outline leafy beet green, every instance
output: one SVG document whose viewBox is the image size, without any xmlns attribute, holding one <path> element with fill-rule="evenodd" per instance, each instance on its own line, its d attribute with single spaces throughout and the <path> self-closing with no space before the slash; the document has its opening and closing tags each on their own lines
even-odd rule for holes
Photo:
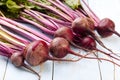
<svg viewBox="0 0 120 80">
<path fill-rule="evenodd" d="M 25 8 L 30 8 L 39 9 L 37 10 L 42 9 L 36 5 L 35 5 L 31 3 L 26 0 L 1 0 L 0 3 L 0 11 L 7 17 L 14 18 L 18 18 L 19 16 L 20 11 L 21 11 Z M 38 0 L 39 2 L 44 3 L 48 5 L 50 5 L 49 1 L 48 3 L 47 0 Z"/>
<path fill-rule="evenodd" d="M 78 8 L 81 4 L 80 5 L 80 0 L 64 0 L 64 1 L 67 5 L 73 9 L 78 9 Z"/>
</svg>

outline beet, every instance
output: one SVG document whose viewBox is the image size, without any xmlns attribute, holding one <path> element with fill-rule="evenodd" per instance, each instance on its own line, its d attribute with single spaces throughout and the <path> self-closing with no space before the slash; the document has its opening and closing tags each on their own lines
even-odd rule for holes
<svg viewBox="0 0 120 80">
<path fill-rule="evenodd" d="M 74 60 L 66 59 L 62 59 L 51 57 L 49 54 L 49 46 L 46 44 L 47 43 L 41 40 L 37 40 L 32 42 L 28 45 L 27 46 L 24 51 L 24 57 L 27 63 L 31 65 L 32 66 L 36 66 L 47 61 L 47 60 L 62 61 L 66 61 L 75 62 L 79 60 L 79 59 Z"/>
<path fill-rule="evenodd" d="M 83 36 L 83 37 L 88 35 L 89 33 L 90 32 L 94 30 L 95 28 L 94 23 L 90 18 L 84 17 L 86 18 L 76 18 L 72 23 L 72 30 L 77 34 L 79 34 Z"/>
<path fill-rule="evenodd" d="M 110 30 L 115 30 L 115 25 L 113 21 L 108 18 L 105 18 L 103 19 L 99 22 L 97 27 L 96 28 L 97 31 L 100 36 L 104 38 L 107 37 L 111 36 L 112 34 L 113 36 L 113 32 Z"/>
<path fill-rule="evenodd" d="M 73 39 L 74 35 L 72 30 L 70 29 L 72 28 L 66 27 L 62 27 L 57 30 L 55 32 L 54 36 L 57 37 L 62 37 L 66 39 L 70 42 L 74 40 Z"/>
<path fill-rule="evenodd" d="M 71 54 L 79 57 L 81 58 L 79 60 L 83 58 L 90 59 L 95 59 L 107 61 L 117 65 L 120 66 L 120 65 L 115 62 L 108 59 L 95 57 L 88 57 L 86 56 L 92 54 L 90 53 L 85 54 L 87 55 L 83 55 L 73 52 L 70 48 L 69 42 L 65 39 L 61 37 L 58 37 L 54 38 L 50 44 L 50 52 L 52 56 L 59 58 L 64 58 L 67 54 Z M 120 60 L 120 59 L 119 59 L 115 57 L 110 55 L 110 54 L 100 51 L 100 52 L 102 52 L 104 54 L 117 60 Z M 96 49 L 97 50 L 99 51 L 100 50 Z"/>
<path fill-rule="evenodd" d="M 88 36 L 86 37 L 85 37 L 79 42 L 81 43 L 80 46 L 85 48 L 89 50 L 90 51 L 94 50 L 95 51 L 100 52 L 108 56 L 109 57 L 113 58 L 117 60 L 120 60 L 119 55 L 118 55 L 115 53 L 108 53 L 101 50 L 96 47 L 96 43 L 94 39 L 92 37 Z M 114 56 L 113 57 L 113 55 L 114 55 Z"/>
<path fill-rule="evenodd" d="M 61 37 L 62 38 L 59 37 L 57 37 L 53 39 L 50 45 L 50 51 L 52 55 L 58 58 L 62 58 L 66 56 L 68 53 L 68 48 L 70 48 L 69 42 L 65 39 Z"/>
<path fill-rule="evenodd" d="M 12 54 L 10 58 L 10 59 L 12 63 L 13 64 L 18 67 L 22 66 L 24 62 L 24 57 L 23 59 L 22 53 L 18 52 L 16 52 Z"/>
<path fill-rule="evenodd" d="M 96 26 L 96 29 L 99 35 L 104 38 L 108 37 L 114 34 L 115 34 L 120 37 L 120 34 L 116 31 L 115 30 L 115 24 L 112 20 L 108 18 L 105 18 L 101 20 L 98 24 L 98 26 Z"/>
<path fill-rule="evenodd" d="M 80 41 L 82 42 L 80 42 L 82 47 L 92 50 L 94 50 L 96 47 L 96 43 L 94 39 L 92 37 L 88 36 L 86 37 L 85 37 Z"/>
<path fill-rule="evenodd" d="M 20 52 L 16 52 L 12 54 L 10 58 L 10 59 L 12 63 L 13 64 L 17 67 L 23 67 L 31 71 L 36 74 L 39 78 L 38 80 L 40 80 L 40 75 L 29 66 L 24 63 L 24 59 L 22 53 Z"/>
<path fill-rule="evenodd" d="M 94 31 L 95 29 L 94 23 L 90 18 L 84 17 L 86 18 L 78 18 L 74 20 L 72 24 L 72 28 L 74 33 L 82 35 L 84 37 L 89 35 L 95 39 L 100 45 L 109 51 L 112 52 L 112 50 L 111 50 L 104 45 L 104 44 L 98 37 L 95 33 Z"/>
<path fill-rule="evenodd" d="M 79 46 L 74 43 L 75 38 L 74 40 L 75 36 L 75 34 L 73 32 L 71 28 L 67 27 L 62 27 L 60 28 L 59 29 L 55 31 L 54 37 L 60 37 L 64 38 L 73 46 L 79 49 L 86 50 L 86 49 Z M 77 35 L 77 37 L 78 37 L 78 36 Z"/>
<path fill-rule="evenodd" d="M 50 44 L 50 52 L 52 56 L 59 58 L 64 58 L 64 57 L 68 55 L 66 54 L 70 54 L 83 58 L 89 54 L 93 54 L 91 53 L 89 53 L 84 56 L 78 53 L 76 53 L 70 49 L 70 45 L 68 41 L 64 38 L 60 37 L 57 37 L 53 39 Z"/>
<path fill-rule="evenodd" d="M 44 41 L 40 40 L 35 40 L 37 41 L 34 41 L 27 45 L 27 46 L 24 51 L 24 55 L 25 59 L 27 62 L 28 63 L 33 66 L 39 65 L 40 64 L 46 61 L 48 56 L 48 46 Z"/>
</svg>

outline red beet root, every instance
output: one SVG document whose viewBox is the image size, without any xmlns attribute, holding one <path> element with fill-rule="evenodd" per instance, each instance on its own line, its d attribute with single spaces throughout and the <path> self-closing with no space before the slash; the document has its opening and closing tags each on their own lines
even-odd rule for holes
<svg viewBox="0 0 120 80">
<path fill-rule="evenodd" d="M 50 51 L 52 56 L 59 58 L 63 58 L 68 54 L 70 54 L 83 58 L 88 55 L 88 54 L 84 56 L 80 54 L 76 53 L 70 49 L 70 45 L 68 41 L 64 38 L 60 37 L 55 37 L 57 38 L 54 38 L 50 44 Z M 89 54 L 91 54 L 90 52 Z"/>
<path fill-rule="evenodd" d="M 62 58 L 66 56 L 68 53 L 68 48 L 70 47 L 69 43 L 66 39 L 58 37 L 54 38 L 50 45 L 50 51 L 52 55 L 58 58 Z"/>
<path fill-rule="evenodd" d="M 12 54 L 10 58 L 10 59 L 12 63 L 13 64 L 17 67 L 23 67 L 31 71 L 36 74 L 39 78 L 39 80 L 40 80 L 40 75 L 29 66 L 24 63 L 24 59 L 22 53 L 18 52 L 16 52 Z"/>
<path fill-rule="evenodd" d="M 62 37 L 66 39 L 71 42 L 73 39 L 74 35 L 71 29 L 71 28 L 66 27 L 62 27 L 57 30 L 55 32 L 54 36 L 57 37 Z"/>
<path fill-rule="evenodd" d="M 32 42 L 28 45 L 27 46 L 24 51 L 24 57 L 27 63 L 33 66 L 36 66 L 47 61 L 48 60 L 63 61 L 68 61 L 72 62 L 79 61 L 77 60 L 79 59 L 75 60 L 61 59 L 52 57 L 50 57 L 49 52 L 49 47 L 48 46 L 44 41 L 40 40 L 35 40 L 37 41 Z"/>
<path fill-rule="evenodd" d="M 75 56 L 82 57 L 79 60 L 83 58 L 87 58 L 87 59 L 98 59 L 98 60 L 104 60 L 104 61 L 107 61 L 117 65 L 120 66 L 120 65 L 114 62 L 115 62 L 108 59 L 105 59 L 105 58 L 95 58 L 95 57 L 87 57 L 87 55 L 91 54 L 91 53 L 89 53 L 83 56 L 83 55 L 81 55 L 76 53 L 71 50 L 70 50 L 70 45 L 69 45 L 69 42 L 65 39 L 61 37 L 57 37 L 53 39 L 52 42 L 50 43 L 50 51 L 52 56 L 57 57 L 57 58 L 62 58 L 65 57 L 67 54 L 72 54 L 72 55 L 75 55 Z M 113 58 L 116 59 L 116 58 L 104 52 L 103 52 L 106 55 L 108 55 L 108 56 Z M 117 59 L 117 60 L 120 60 L 120 59 Z M 96 49 L 97 50 L 97 49 Z M 102 51 L 101 52 L 102 52 Z"/>
<path fill-rule="evenodd" d="M 118 55 L 115 53 L 107 53 L 103 51 L 96 48 L 96 43 L 94 39 L 92 37 L 88 36 L 84 38 L 83 38 L 80 43 L 81 43 L 81 46 L 85 48 L 90 50 L 94 50 L 102 53 L 108 56 L 117 60 L 120 60 L 119 55 Z M 115 56 L 110 55 L 113 54 Z"/>
<path fill-rule="evenodd" d="M 62 27 L 57 30 L 55 32 L 54 36 L 57 37 L 61 37 L 66 39 L 69 43 L 75 47 L 79 48 L 80 49 L 87 50 L 79 46 L 74 43 L 74 40 L 75 36 L 74 38 L 75 35 L 72 30 L 71 28 L 67 27 Z"/>
<path fill-rule="evenodd" d="M 35 66 L 40 64 L 46 61 L 48 56 L 48 46 L 45 42 L 41 40 L 37 40 L 37 41 L 32 42 L 28 45 L 27 46 L 25 50 L 24 51 L 24 55 L 25 59 L 30 65 Z"/>
<path fill-rule="evenodd" d="M 77 18 L 77 19 L 73 21 L 72 26 L 73 31 L 77 34 L 79 34 L 83 36 L 84 37 L 88 35 L 92 36 L 100 45 L 109 51 L 112 52 L 112 50 L 111 50 L 104 45 L 102 41 L 98 38 L 94 32 L 95 26 L 94 27 L 94 22 L 89 18 L 85 17 L 87 18 Z"/>
<path fill-rule="evenodd" d="M 13 64 L 18 67 L 22 66 L 24 62 L 24 60 L 22 54 L 20 52 L 16 52 L 12 54 L 10 58 L 12 63 Z"/>
<path fill-rule="evenodd" d="M 79 34 L 83 36 L 83 37 L 89 34 L 89 32 L 93 31 L 95 27 L 94 28 L 94 23 L 90 18 L 84 17 L 86 18 L 76 18 L 72 23 L 72 30 L 77 34 Z"/>
<path fill-rule="evenodd" d="M 100 36 L 104 38 L 107 37 L 111 36 L 113 33 L 120 37 L 120 34 L 116 31 L 115 30 L 115 26 L 114 22 L 110 19 L 109 18 L 105 18 L 101 20 L 96 28 L 97 31 Z"/>
<path fill-rule="evenodd" d="M 83 38 L 80 43 L 81 43 L 81 46 L 88 49 L 93 50 L 96 48 L 96 43 L 94 39 L 88 36 L 84 38 Z"/>
<path fill-rule="evenodd" d="M 115 25 L 113 21 L 107 18 L 105 18 L 101 20 L 96 28 L 97 31 L 100 36 L 104 38 L 105 37 L 111 36 L 113 33 L 111 30 L 115 30 Z"/>
</svg>

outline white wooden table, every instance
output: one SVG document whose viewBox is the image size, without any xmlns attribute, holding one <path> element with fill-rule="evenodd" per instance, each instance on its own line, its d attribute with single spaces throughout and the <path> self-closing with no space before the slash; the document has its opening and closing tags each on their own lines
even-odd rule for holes
<svg viewBox="0 0 120 80">
<path fill-rule="evenodd" d="M 80 61 L 75 63 L 63 62 L 55 62 L 54 71 L 54 75 L 53 80 L 100 80 L 100 77 L 98 65 L 98 61 L 96 60 L 84 60 L 84 59 Z M 115 22 L 116 26 L 116 30 L 120 33 L 120 0 L 88 0 L 91 8 L 97 15 L 101 19 L 105 17 L 107 17 L 111 19 Z M 23 69 L 14 67 L 8 59 L 4 57 L 0 56 L 0 80 L 38 80 L 38 77 L 32 73 L 28 72 L 29 71 L 24 71 Z M 52 80 L 52 63 L 53 62 L 49 61 L 40 66 L 34 67 L 33 67 L 41 76 L 41 80 Z M 106 62 L 102 61 L 104 62 L 100 63 L 102 75 L 102 80 L 114 80 L 113 72 L 114 68 L 113 69 L 113 64 L 109 63 L 110 62 Z M 105 39 L 102 39 L 105 44 L 106 45 L 114 51 L 120 53 L 120 38 L 119 38 L 115 35 L 114 35 L 110 37 Z M 115 69 L 115 78 L 116 80 L 120 80 L 120 75 L 119 77 L 120 72 L 120 68 L 116 66 Z"/>
</svg>

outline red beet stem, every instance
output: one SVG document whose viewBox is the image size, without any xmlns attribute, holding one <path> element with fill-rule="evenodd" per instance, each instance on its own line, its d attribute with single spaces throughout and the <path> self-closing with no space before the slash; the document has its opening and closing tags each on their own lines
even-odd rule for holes
<svg viewBox="0 0 120 80">
<path fill-rule="evenodd" d="M 17 35 L 11 32 L 6 29 L 5 29 L 2 27 L 0 27 L 0 31 L 1 30 L 5 32 L 14 38 L 21 42 L 25 44 L 29 44 L 30 42 L 30 41 Z"/>
<path fill-rule="evenodd" d="M 100 39 L 96 36 L 94 32 L 91 31 L 90 33 L 93 38 L 104 48 L 113 53 L 111 49 L 107 48 Z"/>
<path fill-rule="evenodd" d="M 28 32 L 24 31 L 24 30 L 17 27 L 16 26 L 9 23 L 4 20 L 0 19 L 0 24 L 5 26 L 6 28 L 6 26 L 12 29 L 21 35 L 22 35 L 27 38 L 31 40 L 36 40 L 41 39 L 36 36 Z"/>
<path fill-rule="evenodd" d="M 67 11 L 66 8 L 63 7 L 57 3 L 55 2 L 57 1 L 47 0 L 58 8 L 60 9 L 68 15 L 74 20 L 75 19 L 74 15 L 71 14 L 71 12 Z"/>
<path fill-rule="evenodd" d="M 110 62 L 120 67 L 120 65 L 117 63 L 108 59 L 102 58 L 98 57 L 100 58 L 96 57 L 98 58 L 92 57 L 88 57 L 86 56 L 92 53 L 90 53 L 85 55 L 85 56 L 78 54 L 77 54 L 74 52 L 68 49 L 71 55 L 72 54 L 82 58 L 89 59 L 96 59 L 101 61 L 101 60 Z"/>
<path fill-rule="evenodd" d="M 119 60 L 120 56 L 114 53 L 107 53 L 98 49 L 94 49 L 106 55 L 109 57 L 116 59 L 116 60 L 120 61 L 120 59 Z M 117 57 L 115 57 L 111 55 L 112 54 L 114 55 L 117 56 Z M 117 57 L 119 57 L 118 59 Z"/>
<path fill-rule="evenodd" d="M 86 2 L 84 1 L 86 0 L 82 0 L 82 1 L 87 8 L 88 8 L 89 12 L 88 13 L 87 11 L 88 15 L 92 16 L 93 20 L 94 19 L 98 24 L 100 20 L 96 15 L 90 8 Z"/>
<path fill-rule="evenodd" d="M 37 23 L 33 21 L 28 19 L 21 16 L 19 17 L 26 22 L 27 22 L 35 26 L 41 30 L 49 34 L 53 35 L 54 33 L 55 32 L 48 29 Z"/>
<path fill-rule="evenodd" d="M 120 35 L 117 31 L 110 29 L 109 30 L 115 34 L 119 37 L 120 37 Z"/>
<path fill-rule="evenodd" d="M 37 20 L 41 23 L 49 27 L 46 27 L 51 30 L 56 30 L 57 29 L 55 25 L 51 23 L 51 22 L 40 15 L 34 11 L 33 10 L 29 10 L 25 9 L 24 12 L 28 14 L 32 17 Z"/>
<path fill-rule="evenodd" d="M 18 52 L 14 52 L 11 56 L 10 59 L 12 64 L 17 67 L 23 67 L 27 69 L 35 74 L 39 77 L 39 80 L 40 80 L 40 75 L 34 70 L 29 66 L 24 63 L 24 60 L 22 52 L 16 51 Z"/>
<path fill-rule="evenodd" d="M 52 57 L 48 57 L 47 59 L 49 60 L 60 61 L 66 61 L 71 62 L 75 62 L 80 60 L 80 58 L 76 59 L 77 60 L 68 59 L 64 59 Z"/>
<path fill-rule="evenodd" d="M 67 26 L 71 26 L 71 23 L 70 22 L 66 22 L 62 20 L 49 16 L 40 12 L 36 11 L 37 13 L 46 18 L 50 19 L 59 24 L 61 24 Z M 60 26 L 59 25 L 59 27 L 60 27 Z"/>
<path fill-rule="evenodd" d="M 81 18 L 85 17 L 87 17 L 78 10 L 75 10 L 76 12 L 79 16 L 79 17 L 83 17 Z"/>
<path fill-rule="evenodd" d="M 70 17 L 61 11 L 56 9 L 55 7 L 54 9 L 54 7 L 43 4 L 40 3 L 32 0 L 27 0 L 30 1 L 32 3 L 33 3 L 39 6 L 50 10 L 57 14 L 68 21 L 71 21 L 69 22 L 73 21 Z"/>
<path fill-rule="evenodd" d="M 63 3 L 59 0 L 55 0 L 56 2 L 64 8 L 67 9 L 65 10 L 69 12 L 73 15 L 74 15 L 75 18 L 74 19 L 78 17 L 80 17 L 80 16 L 77 12 L 73 10 L 69 7 Z"/>
<path fill-rule="evenodd" d="M 7 46 L 2 42 L 0 42 L 0 55 L 4 56 L 9 57 L 12 55 L 13 51 L 12 49 Z"/>
<path fill-rule="evenodd" d="M 0 17 L 2 19 L 16 26 L 29 32 L 47 41 L 48 42 L 52 40 L 44 34 L 40 32 L 38 32 L 38 31 L 26 26 L 26 25 L 21 24 L 15 21 L 8 18 Z"/>
<path fill-rule="evenodd" d="M 23 62 L 22 66 L 34 73 L 38 76 L 38 80 L 40 80 L 41 76 L 29 66 L 24 63 Z"/>
<path fill-rule="evenodd" d="M 63 7 L 69 12 L 74 12 L 71 8 L 64 4 L 59 0 L 54 0 Z"/>
</svg>

